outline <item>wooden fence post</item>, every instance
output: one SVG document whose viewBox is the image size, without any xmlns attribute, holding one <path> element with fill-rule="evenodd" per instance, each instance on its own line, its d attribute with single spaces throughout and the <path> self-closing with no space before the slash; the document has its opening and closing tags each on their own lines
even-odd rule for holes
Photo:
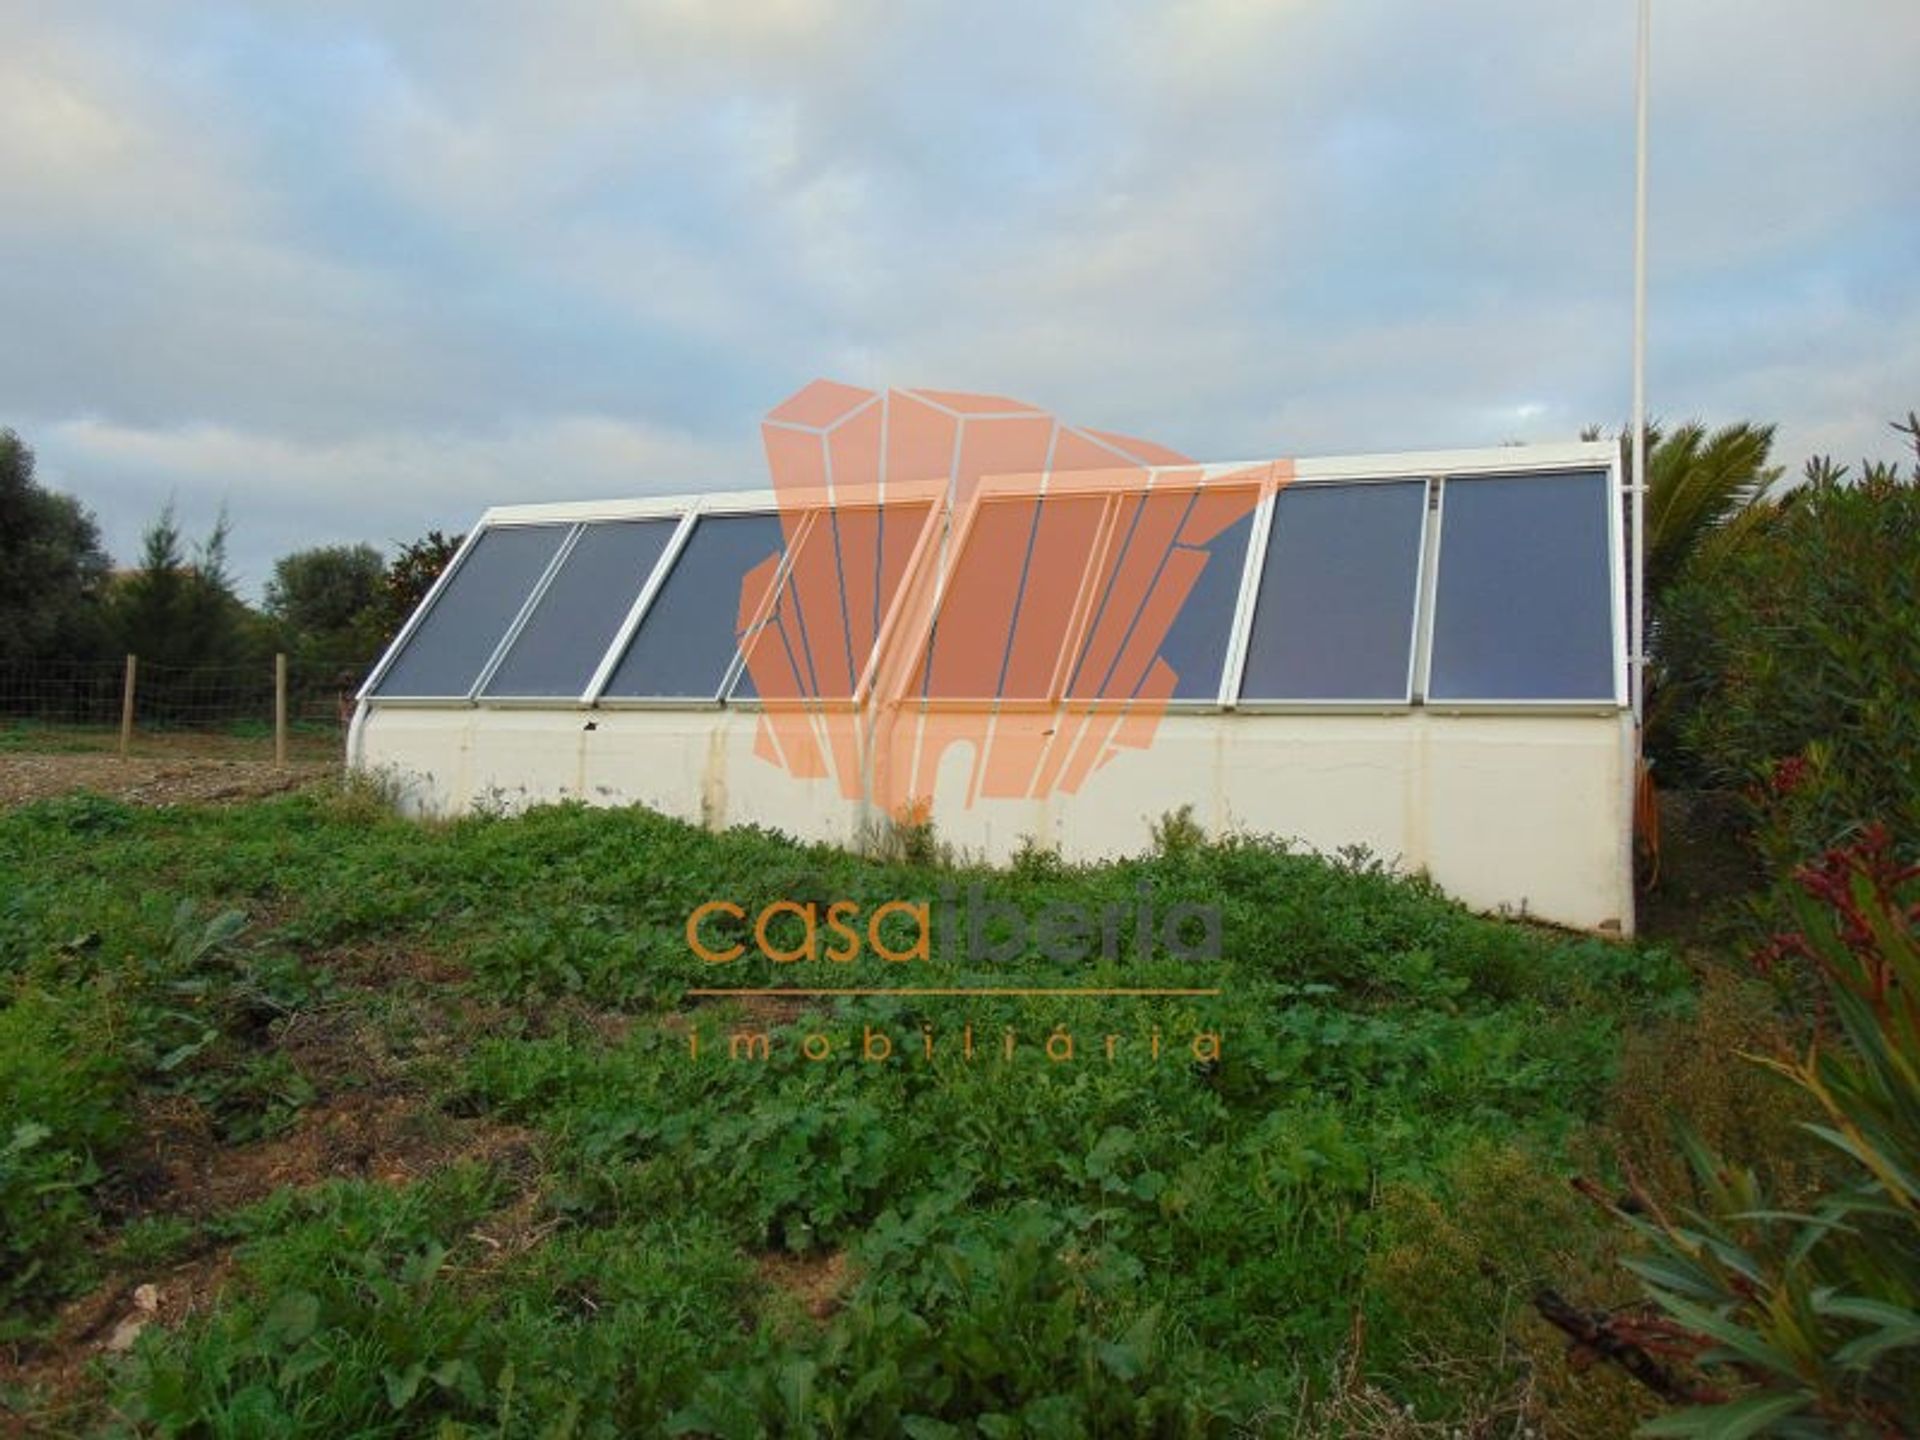
<svg viewBox="0 0 1920 1440">
<path fill-rule="evenodd" d="M 287 698 L 288 682 L 288 659 L 285 653 L 277 653 L 275 659 L 274 698 L 275 702 L 275 766 L 285 768 L 287 760 L 288 718 Z"/>
<path fill-rule="evenodd" d="M 135 715 L 135 691 L 137 672 L 137 657 L 130 653 L 125 657 L 119 752 L 123 759 L 129 754 Z"/>
</svg>

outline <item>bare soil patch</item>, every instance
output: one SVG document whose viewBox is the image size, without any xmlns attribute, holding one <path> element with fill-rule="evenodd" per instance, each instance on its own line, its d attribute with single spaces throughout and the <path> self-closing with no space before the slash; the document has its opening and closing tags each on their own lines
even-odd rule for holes
<svg viewBox="0 0 1920 1440">
<path fill-rule="evenodd" d="M 150 805 L 228 803 L 252 800 L 297 790 L 335 775 L 339 766 L 332 761 L 298 760 L 281 769 L 268 761 L 197 756 L 161 758 L 82 753 L 60 754 L 0 754 L 0 807 L 10 807 L 80 792 L 98 793 L 129 803 Z"/>
<path fill-rule="evenodd" d="M 263 1199 L 277 1191 L 348 1178 L 403 1185 L 447 1164 L 470 1162 L 494 1166 L 512 1179 L 518 1192 L 512 1202 L 473 1234 L 493 1264 L 533 1247 L 552 1226 L 541 1223 L 534 1132 L 523 1128 L 445 1115 L 416 1094 L 352 1090 L 308 1106 L 284 1134 L 247 1145 L 222 1146 L 197 1106 L 186 1100 L 152 1100 L 142 1108 L 140 1149 L 125 1163 L 134 1185 L 128 1198 L 139 1213 L 176 1215 L 203 1221 Z M 55 1433 L 99 1402 L 94 1362 L 127 1351 L 148 1325 L 175 1326 L 213 1309 L 234 1267 L 233 1243 L 208 1243 L 182 1259 L 141 1273 L 122 1272 L 60 1309 L 44 1342 L 0 1348 L 0 1390 L 28 1398 L 29 1410 L 9 1414 L 0 1400 L 0 1436 Z"/>
<path fill-rule="evenodd" d="M 176 1326 L 213 1310 L 233 1265 L 232 1246 L 220 1246 L 160 1268 L 144 1279 L 130 1275 L 116 1277 L 64 1306 L 56 1317 L 50 1338 L 38 1346 L 0 1350 L 0 1388 L 14 1395 L 0 1400 L 0 1436 L 38 1436 L 84 1432 L 89 1416 L 97 1418 L 101 1402 L 93 1365 L 107 1357 L 126 1353 L 149 1325 Z M 4 1408 L 10 1402 L 25 1402 L 20 1409 Z"/>
<path fill-rule="evenodd" d="M 756 1261 L 756 1270 L 761 1283 L 814 1323 L 823 1323 L 839 1309 L 852 1278 L 847 1257 L 843 1251 L 828 1254 L 799 1256 L 781 1253 L 762 1254 Z"/>
<path fill-rule="evenodd" d="M 245 1206 L 283 1188 L 311 1186 L 331 1179 L 368 1179 L 402 1185 L 452 1162 L 477 1161 L 516 1170 L 531 1167 L 533 1132 L 450 1115 L 426 1105 L 420 1095 L 346 1091 L 307 1106 L 284 1134 L 243 1146 L 223 1147 L 196 1106 L 153 1103 L 146 1105 L 139 1151 L 126 1162 L 147 1198 L 140 1211 L 205 1218 Z"/>
</svg>

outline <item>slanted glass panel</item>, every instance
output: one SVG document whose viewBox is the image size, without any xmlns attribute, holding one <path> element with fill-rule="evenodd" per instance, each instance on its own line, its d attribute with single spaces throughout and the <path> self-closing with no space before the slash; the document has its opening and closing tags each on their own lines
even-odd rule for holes
<svg viewBox="0 0 1920 1440">
<path fill-rule="evenodd" d="M 1239 697 L 1244 701 L 1407 701 L 1427 490 L 1424 479 L 1350 484 L 1293 485 L 1278 492 L 1251 626 Z"/>
<path fill-rule="evenodd" d="M 930 642 L 923 682 L 925 695 L 935 699 L 1046 699 L 1105 509 L 1106 497 L 1080 494 L 991 501 L 981 506 L 952 574 Z"/>
<path fill-rule="evenodd" d="M 747 661 L 729 699 L 850 699 L 869 664 L 879 629 L 892 605 L 931 508 L 928 503 L 824 508 L 814 513 L 812 528 L 792 560 L 769 619 L 745 644 Z"/>
<path fill-rule="evenodd" d="M 1223 497 L 1202 501 L 1191 515 L 1181 545 L 1196 544 L 1208 557 L 1176 613 L 1158 652 L 1175 674 L 1173 699 L 1217 701 L 1258 500 L 1257 492 L 1246 493 L 1243 506 L 1222 506 Z M 1209 507 L 1227 508 L 1234 517 L 1202 544 L 1191 533 L 1196 523 L 1205 523 Z"/>
<path fill-rule="evenodd" d="M 780 518 L 773 514 L 701 516 L 602 693 L 612 698 L 715 699 L 735 655 L 739 636 L 761 604 L 778 568 L 783 544 Z"/>
<path fill-rule="evenodd" d="M 373 692 L 381 697 L 465 698 L 570 531 L 571 525 L 489 527 L 481 531 Z"/>
<path fill-rule="evenodd" d="M 1604 471 L 1450 479 L 1445 482 L 1428 696 L 1434 700 L 1615 700 L 1615 678 L 1608 477 Z"/>
<path fill-rule="evenodd" d="M 679 523 L 673 517 L 587 524 L 484 688 L 485 696 L 573 698 L 583 693 Z"/>
<path fill-rule="evenodd" d="M 1126 699 L 1148 694 L 1157 699 L 1217 700 L 1258 490 L 1248 487 L 1155 491 L 1119 497 L 1114 537 L 1094 588 L 1096 597 L 1084 640 L 1066 689 L 1071 699 Z"/>
</svg>

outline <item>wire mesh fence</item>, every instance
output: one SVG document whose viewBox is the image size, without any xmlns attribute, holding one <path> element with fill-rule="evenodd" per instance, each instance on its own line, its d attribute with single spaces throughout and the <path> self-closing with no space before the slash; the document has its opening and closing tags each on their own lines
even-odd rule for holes
<svg viewBox="0 0 1920 1440">
<path fill-rule="evenodd" d="M 303 758 L 338 751 L 353 710 L 353 697 L 372 662 L 285 661 L 270 656 L 246 665 L 174 666 L 141 660 L 0 662 L 0 743 L 12 750 L 42 748 L 203 749 L 267 759 L 290 751 Z"/>
</svg>

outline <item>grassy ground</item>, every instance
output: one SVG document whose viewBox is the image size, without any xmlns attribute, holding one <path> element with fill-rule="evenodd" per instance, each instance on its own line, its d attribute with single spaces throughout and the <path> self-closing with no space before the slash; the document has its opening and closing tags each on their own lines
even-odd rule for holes
<svg viewBox="0 0 1920 1440">
<path fill-rule="evenodd" d="M 750 831 L 713 835 L 643 812 L 561 808 L 426 827 L 389 819 L 371 795 L 321 786 L 220 808 L 131 806 L 92 794 L 38 801 L 0 815 L 0 1405 L 44 1433 L 312 1434 L 1444 1434 L 1461 1425 L 1583 1434 L 1630 1426 L 1634 1406 L 1603 1378 L 1574 1376 L 1526 1305 L 1533 1288 L 1610 1274 L 1612 1234 L 1567 1192 L 1629 1080 L 1640 1093 L 1674 1078 L 1655 1037 L 1696 1013 L 1689 973 L 1660 952 L 1482 919 L 1362 858 L 1331 864 L 1258 839 L 1209 844 L 1173 825 L 1153 857 L 1082 869 L 1038 853 L 1000 874 L 872 862 Z M 1200 901 L 1223 907 L 1221 957 L 1048 961 L 1034 947 L 987 966 L 940 942 L 928 962 L 709 966 L 688 951 L 683 925 L 700 903 L 930 901 L 938 922 L 974 885 L 1020 911 Z M 724 984 L 896 984 L 903 972 L 926 984 L 1219 987 L 1217 998 L 700 1000 L 688 988 Z M 770 1051 L 730 1057 L 733 1036 L 761 1033 Z"/>
<path fill-rule="evenodd" d="M 274 756 L 273 730 L 269 724 L 249 722 L 219 728 L 177 729 L 137 728 L 131 737 L 128 753 L 134 758 L 150 760 L 210 759 L 266 762 Z M 0 755 L 118 755 L 121 734 L 116 726 L 83 726 L 0 719 Z M 288 741 L 289 760 L 304 763 L 341 761 L 345 734 L 342 726 L 304 722 L 290 726 Z"/>
</svg>

